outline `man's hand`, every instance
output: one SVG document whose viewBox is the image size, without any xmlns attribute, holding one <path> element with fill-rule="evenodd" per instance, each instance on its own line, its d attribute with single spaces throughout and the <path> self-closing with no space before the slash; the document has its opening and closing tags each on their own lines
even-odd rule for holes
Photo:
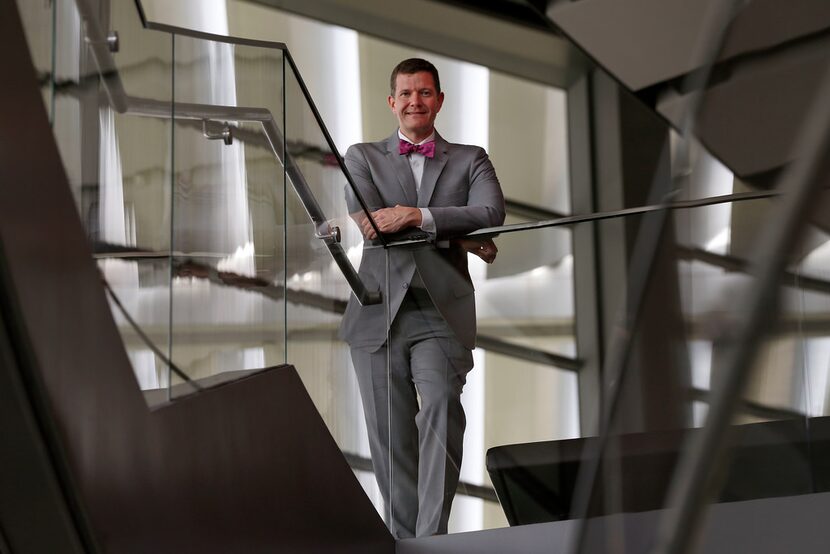
<svg viewBox="0 0 830 554">
<path fill-rule="evenodd" d="M 416 227 L 420 225 L 422 221 L 421 212 L 418 208 L 397 205 L 392 208 L 382 208 L 372 213 L 371 215 L 380 231 L 384 233 L 393 233 L 408 227 Z M 362 222 L 362 230 L 363 234 L 366 239 L 375 239 L 377 235 L 368 218 L 365 218 Z"/>
<path fill-rule="evenodd" d="M 493 240 L 489 239 L 480 240 L 465 238 L 467 239 L 454 239 L 453 242 L 461 247 L 468 252 L 474 254 L 489 264 L 495 260 L 498 250 Z"/>
</svg>

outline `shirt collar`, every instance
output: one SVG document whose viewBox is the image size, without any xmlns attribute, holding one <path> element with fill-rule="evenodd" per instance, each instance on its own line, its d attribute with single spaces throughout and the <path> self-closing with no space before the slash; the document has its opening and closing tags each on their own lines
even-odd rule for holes
<svg viewBox="0 0 830 554">
<path fill-rule="evenodd" d="M 417 144 L 419 145 L 435 140 L 435 130 L 425 139 Z M 399 139 L 414 144 L 411 140 L 410 140 L 402 133 L 400 129 L 398 129 L 398 135 Z"/>
</svg>

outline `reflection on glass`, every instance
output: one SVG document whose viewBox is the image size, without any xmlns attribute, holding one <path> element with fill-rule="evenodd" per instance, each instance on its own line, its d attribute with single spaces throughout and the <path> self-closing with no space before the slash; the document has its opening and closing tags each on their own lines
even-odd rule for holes
<svg viewBox="0 0 830 554">
<path fill-rule="evenodd" d="M 570 229 L 563 227 L 500 234 L 494 239 L 499 253 L 491 266 L 474 256 L 470 256 L 470 264 L 476 290 L 476 304 L 479 339 L 496 340 L 571 357 L 576 356 L 573 334 L 573 261 Z"/>
<path fill-rule="evenodd" d="M 190 378 L 207 384 L 230 378 L 243 372 L 285 363 L 284 332 L 283 189 L 283 169 L 280 161 L 281 145 L 272 145 L 265 133 L 264 124 L 282 120 L 282 52 L 277 49 L 257 48 L 179 36 L 175 38 L 175 121 L 172 274 L 172 361 Z M 174 395 L 193 390 L 173 377 Z"/>
<path fill-rule="evenodd" d="M 790 309 L 798 314 L 800 323 L 795 330 L 801 341 L 800 355 L 803 359 L 804 371 L 804 409 L 809 416 L 818 417 L 830 415 L 830 404 L 827 399 L 830 394 L 830 315 L 830 236 L 827 232 L 827 225 L 817 220 L 810 230 L 809 236 L 800 249 L 798 262 L 793 269 L 798 287 L 789 301 Z"/>
<path fill-rule="evenodd" d="M 337 246 L 345 252 L 352 266 L 357 267 L 361 258 L 362 236 L 355 226 L 345 201 L 348 181 L 302 90 L 300 78 L 287 63 L 285 89 L 285 142 L 292 169 L 288 177 L 285 224 L 287 237 L 286 276 L 287 358 L 296 368 L 317 408 L 341 450 L 347 455 L 361 484 L 379 511 L 384 512 L 371 469 L 371 463 L 359 393 L 347 345 L 337 336 L 340 320 L 351 291 L 325 243 L 317 235 L 327 227 L 338 227 L 341 239 Z M 352 45 L 347 34 L 343 33 L 335 39 L 342 41 L 343 55 L 347 60 Z M 317 210 L 310 213 L 305 204 L 311 198 Z M 353 98 L 347 87 L 340 99 Z M 313 222 L 319 215 L 325 218 L 322 222 Z"/>
<path fill-rule="evenodd" d="M 79 97 L 81 129 L 85 129 L 86 112 L 97 108 L 99 134 L 84 141 L 84 148 L 98 146 L 97 181 L 84 177 L 89 169 L 81 163 L 82 184 L 80 200 L 91 241 L 95 244 L 101 270 L 110 288 L 127 314 L 121 312 L 112 298 L 111 304 L 139 385 L 150 403 L 166 401 L 169 378 L 167 363 L 156 356 L 127 319 L 128 315 L 158 351 L 169 357 L 169 289 L 170 161 L 170 102 L 172 98 L 170 79 L 172 42 L 169 36 L 158 36 L 156 41 L 144 41 L 144 30 L 133 6 L 126 2 L 112 2 L 108 21 L 92 19 L 98 15 L 83 4 L 81 29 L 88 33 L 117 29 L 120 41 L 118 52 L 112 52 L 86 44 L 82 66 L 92 71 L 99 67 L 112 67 L 115 71 L 105 79 L 99 78 L 99 85 Z M 166 106 L 157 117 L 138 117 L 129 113 L 126 95 L 140 101 L 145 98 L 163 101 Z"/>
<path fill-rule="evenodd" d="M 774 201 L 764 199 L 677 211 L 676 220 L 679 235 L 684 238 L 678 246 L 681 258 L 679 262 L 683 307 L 690 334 L 690 353 L 697 396 L 711 387 L 711 368 L 715 361 L 714 343 L 718 338 L 717 330 L 712 331 L 713 321 L 730 316 L 731 304 L 723 302 L 725 297 L 734 296 L 753 284 L 746 264 L 755 250 L 759 229 L 751 223 L 765 220 Z M 787 414 L 788 409 L 793 416 L 807 413 L 805 401 L 811 394 L 808 390 L 803 355 L 808 339 L 803 332 L 805 311 L 814 307 L 819 311 L 827 299 L 821 283 L 806 279 L 800 281 L 796 272 L 790 271 L 781 279 L 784 296 L 782 326 L 761 350 L 754 372 L 754 379 L 746 393 L 746 401 L 756 407 L 755 414 L 744 413 L 741 420 L 749 422 L 764 419 L 763 410 L 768 409 L 770 418 Z M 802 253 L 794 253 L 794 260 L 805 259 Z M 815 244 L 819 249 L 822 241 L 818 240 Z M 702 423 L 701 413 L 696 422 Z M 807 309 L 806 297 L 811 300 Z"/>
<path fill-rule="evenodd" d="M 690 438 L 700 432 L 692 429 L 706 422 L 708 404 L 718 391 L 730 333 L 740 319 L 735 300 L 752 284 L 746 262 L 758 247 L 751 239 L 758 237 L 758 225 L 769 208 L 770 200 L 755 200 L 672 211 L 637 319 L 626 321 L 625 335 L 631 339 L 609 442 L 606 447 L 589 515 L 657 509 L 664 506 L 666 491 Z M 801 319 L 786 299 L 784 325 L 760 345 L 753 378 L 743 397 L 734 423 L 739 429 L 730 442 L 731 464 L 725 468 L 723 486 L 713 496 L 714 503 L 808 493 L 812 477 L 806 448 L 807 440 L 804 405 L 805 385 L 800 339 L 788 329 L 787 318 Z M 599 235 L 608 238 L 616 222 L 599 222 Z M 625 263 L 614 271 L 623 281 L 633 278 Z M 781 280 L 785 298 L 791 296 L 792 275 Z M 624 281 L 619 287 L 625 295 Z"/>
<path fill-rule="evenodd" d="M 476 309 L 478 332 L 475 369 L 470 373 L 462 399 L 469 414 L 478 413 L 480 419 L 468 418 L 462 480 L 491 487 L 498 472 L 493 470 L 489 449 L 525 442 L 552 441 L 577 437 L 580 432 L 577 381 L 573 369 L 559 367 L 550 354 L 576 358 L 574 327 L 573 270 L 570 230 L 566 228 L 545 229 L 502 234 L 494 238 L 499 253 L 491 266 L 474 256 L 469 256 L 476 292 Z M 478 500 L 466 510 L 466 518 L 474 520 L 458 530 L 507 526 L 506 510 L 490 501 Z M 457 498 L 455 504 L 472 504 L 472 500 Z"/>
<path fill-rule="evenodd" d="M 529 441 L 552 441 L 579 436 L 580 430 L 575 360 L 576 356 L 573 303 L 573 266 L 569 229 L 556 227 L 501 234 L 491 240 L 470 238 L 456 241 L 456 247 L 463 247 L 475 289 L 476 345 L 473 371 L 464 370 L 459 386 L 463 387 L 462 403 L 466 417 L 457 414 L 456 421 L 466 421 L 459 490 L 461 494 L 454 499 L 449 528 L 456 531 L 507 526 L 504 512 L 487 491 L 493 487 L 486 452 L 489 448 Z M 410 319 L 427 324 L 430 335 L 442 336 L 440 329 L 446 326 L 445 319 L 435 313 L 429 294 L 420 302 L 418 284 L 412 284 L 392 326 L 391 349 L 404 348 L 411 340 L 400 328 Z M 440 429 L 425 424 L 423 390 L 430 382 L 413 369 L 414 386 L 421 404 L 416 418 L 420 434 L 441 433 Z M 432 245 L 392 247 L 392 252 L 413 252 L 416 258 L 431 263 L 430 271 L 437 272 L 443 259 L 429 256 L 436 247 Z M 407 511 L 407 498 L 402 489 L 393 490 L 393 511 Z M 393 474 L 407 474 L 404 457 L 393 456 Z M 392 411 L 392 432 L 405 423 L 405 415 Z M 419 476 L 432 470 L 429 461 L 421 461 L 416 471 Z M 400 362 L 392 358 L 389 363 L 393 374 Z M 491 264 L 485 263 L 491 251 L 497 253 Z M 453 273 L 448 268 L 446 278 L 451 283 Z M 454 425 L 448 412 L 446 426 Z M 401 390 L 413 387 L 405 381 Z M 392 405 L 400 405 L 393 394 Z M 449 360 L 462 359 L 450 354 Z"/>
<path fill-rule="evenodd" d="M 113 310 L 141 386 L 151 402 L 167 400 L 164 387 L 174 386 L 173 396 L 194 390 L 181 380 L 206 378 L 230 370 L 257 369 L 284 362 L 284 291 L 283 174 L 278 147 L 263 133 L 263 114 L 282 122 L 282 51 L 179 37 L 175 65 L 171 34 L 144 30 L 134 2 L 112 2 L 106 21 L 86 2 L 60 2 L 55 9 L 59 25 L 55 75 L 62 75 L 62 85 L 56 89 L 54 129 L 70 182 L 103 274 L 114 296 Z M 118 50 L 108 49 L 99 39 L 113 29 L 119 34 Z M 173 360 L 185 373 L 171 379 L 170 369 L 153 351 Z M 228 143 L 209 139 L 227 130 L 234 136 Z M 152 344 L 136 342 L 142 333 Z M 105 79 L 98 74 L 98 67 L 108 71 Z M 176 327 L 171 335 L 171 317 Z M 171 123 L 175 111 L 175 130 Z"/>
<path fill-rule="evenodd" d="M 505 187 L 508 215 L 507 224 L 552 218 L 543 211 L 565 214 L 571 213 L 567 126 L 567 91 L 520 79 L 494 71 L 489 71 L 489 143 L 487 149 Z M 480 118 L 480 113 L 473 117 Z"/>
<path fill-rule="evenodd" d="M 25 24 L 38 32 L 31 43 L 37 68 L 48 87 L 47 103 L 58 149 L 82 220 L 103 277 L 123 308 L 111 303 L 113 314 L 142 390 L 160 390 L 167 386 L 166 364 L 156 356 L 127 320 L 127 315 L 142 328 L 159 352 L 167 352 L 169 307 L 169 224 L 170 220 L 169 113 L 156 118 L 141 118 L 129 115 L 124 102 L 125 91 L 120 86 L 121 78 L 130 83 L 140 82 L 158 100 L 170 100 L 170 38 L 162 36 L 151 44 L 132 40 L 144 31 L 132 2 L 113 2 L 108 21 L 99 20 L 99 12 L 90 10 L 87 2 L 25 2 L 23 12 Z M 91 33 L 118 27 L 123 39 L 118 53 L 92 47 Z M 97 71 L 100 66 L 114 68 L 105 80 Z"/>
<path fill-rule="evenodd" d="M 594 499 L 587 512 L 592 515 L 657 509 L 663 505 L 666 490 L 693 427 L 705 422 L 708 403 L 719 385 L 717 369 L 724 354 L 721 343 L 728 325 L 739 317 L 731 300 L 752 283 L 745 264 L 751 253 L 750 235 L 758 234 L 753 222 L 765 220 L 771 200 L 753 200 L 670 212 L 671 225 L 659 253 L 638 319 L 626 334 L 633 339 L 610 440 L 606 447 Z M 810 318 L 823 312 L 830 283 L 821 280 L 821 249 L 826 242 L 822 233 L 814 233 L 813 240 L 793 254 L 793 267 L 782 278 L 784 312 L 782 323 L 760 348 L 752 379 L 734 421 L 742 431 L 731 444 L 734 460 L 716 500 L 721 502 L 806 493 L 812 490 L 806 416 L 823 410 L 827 383 L 827 343 L 820 323 L 813 324 Z M 545 437 L 518 428 L 512 432 L 522 445 L 494 449 L 488 465 L 511 524 L 573 518 L 575 473 L 567 473 L 579 459 L 585 465 L 584 448 L 596 443 L 595 439 L 545 443 Z M 536 270 L 525 276 L 522 289 L 497 297 L 511 311 L 510 302 L 532 297 L 532 276 L 543 276 L 549 291 L 559 288 L 552 276 L 565 266 L 554 264 L 543 272 Z M 604 265 L 616 297 L 605 289 L 605 302 L 625 302 L 625 286 L 630 276 L 625 256 L 620 267 Z M 498 236 L 499 257 L 505 252 L 500 241 L 511 234 L 519 236 L 526 248 L 551 242 L 532 238 L 537 231 L 522 231 Z M 619 238 L 620 221 L 578 224 L 596 226 L 604 239 Z M 532 314 L 547 300 L 540 296 L 528 304 L 515 307 L 515 313 Z M 479 301 L 479 334 L 484 333 L 488 312 Z M 537 389 L 531 390 L 517 411 L 530 410 L 527 401 Z M 562 434 L 574 437 L 580 434 L 576 425 Z M 479 295 L 491 285 L 476 284 Z M 647 474 L 649 487 L 637 486 Z M 572 390 L 564 400 L 576 396 L 576 382 Z M 496 371 L 486 367 L 487 380 Z M 523 421 L 533 424 L 533 416 L 528 414 Z M 511 442 L 499 436 L 500 446 Z M 571 421 L 578 422 L 576 406 Z M 560 351 L 574 357 L 575 350 Z M 813 270 L 807 277 L 802 268 Z"/>
</svg>

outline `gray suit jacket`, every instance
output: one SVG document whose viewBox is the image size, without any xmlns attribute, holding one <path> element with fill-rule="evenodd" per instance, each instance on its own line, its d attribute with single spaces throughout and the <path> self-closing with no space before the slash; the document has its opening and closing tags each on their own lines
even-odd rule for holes
<svg viewBox="0 0 830 554">
<path fill-rule="evenodd" d="M 436 133 L 435 157 L 426 159 L 420 190 L 416 186 L 408 160 L 398 152 L 398 132 L 383 141 L 350 146 L 345 156 L 345 163 L 370 210 L 399 205 L 429 208 L 436 225 L 434 240 L 462 235 L 481 228 L 502 225 L 505 215 L 503 195 L 493 167 L 485 151 L 481 147 L 448 143 Z M 433 302 L 461 343 L 468 348 L 474 348 L 476 331 L 475 304 L 472 285 L 467 266 L 467 254 L 461 247 L 437 248 L 434 244 L 426 247 L 382 249 L 366 242 L 358 274 L 371 290 L 384 290 L 384 303 L 389 302 L 393 319 L 417 271 Z M 386 337 L 385 305 L 361 306 L 352 294 L 342 321 L 339 335 L 353 347 L 375 350 L 384 344 Z M 347 186 L 347 202 L 351 214 L 361 214 L 359 203 Z M 385 292 L 387 251 L 389 255 L 389 292 Z"/>
</svg>

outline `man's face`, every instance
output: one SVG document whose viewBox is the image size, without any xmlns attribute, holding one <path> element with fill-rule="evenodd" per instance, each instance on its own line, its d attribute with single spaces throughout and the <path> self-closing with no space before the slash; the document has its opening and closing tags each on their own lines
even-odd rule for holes
<svg viewBox="0 0 830 554">
<path fill-rule="evenodd" d="M 433 77 L 429 72 L 424 71 L 411 74 L 405 74 L 399 73 L 396 77 L 396 85 L 395 96 L 388 96 L 388 103 L 391 109 L 398 119 L 401 131 L 406 137 L 415 142 L 419 142 L 429 136 L 433 132 L 435 118 L 440 110 L 444 99 L 443 93 L 437 93 Z"/>
</svg>

